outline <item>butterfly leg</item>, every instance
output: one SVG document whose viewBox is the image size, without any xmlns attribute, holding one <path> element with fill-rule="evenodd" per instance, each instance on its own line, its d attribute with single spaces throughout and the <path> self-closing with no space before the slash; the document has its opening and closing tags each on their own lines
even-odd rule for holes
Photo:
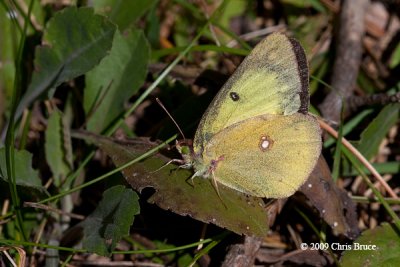
<svg viewBox="0 0 400 267">
<path fill-rule="evenodd" d="M 194 187 L 194 178 L 199 176 L 198 172 L 195 172 L 193 175 L 186 179 L 186 183 L 189 179 L 190 180 L 190 184 Z"/>
<path fill-rule="evenodd" d="M 215 176 L 214 172 L 212 172 L 212 174 L 211 178 L 212 184 L 218 195 L 221 200 L 222 200 L 221 197 L 218 186 L 216 177 Z"/>
<path fill-rule="evenodd" d="M 219 191 L 217 180 L 217 178 L 215 176 L 214 172 L 212 172 L 212 176 L 211 176 L 212 178 L 211 179 L 213 187 L 215 190 L 218 196 L 218 197 L 221 201 L 225 208 L 228 209 L 228 208 L 223 200 Z"/>
<path fill-rule="evenodd" d="M 218 183 L 217 182 L 217 178 L 215 175 L 215 171 L 219 162 L 223 160 L 224 160 L 224 155 L 220 155 L 216 160 L 212 160 L 210 165 L 208 171 L 211 175 L 211 181 L 214 188 L 218 196 L 225 207 L 226 209 L 227 207 L 222 199 L 221 195 L 219 191 Z"/>
</svg>

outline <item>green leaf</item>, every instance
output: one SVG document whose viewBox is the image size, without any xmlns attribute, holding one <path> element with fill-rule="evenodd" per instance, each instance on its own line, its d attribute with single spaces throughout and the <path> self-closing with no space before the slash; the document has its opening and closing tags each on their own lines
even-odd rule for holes
<svg viewBox="0 0 400 267">
<path fill-rule="evenodd" d="M 87 126 L 88 129 L 95 132 L 100 132 L 114 120 L 124 109 L 124 104 L 127 99 L 138 91 L 145 79 L 147 72 L 147 66 L 149 58 L 149 48 L 148 43 L 142 31 L 137 30 L 126 32 L 123 37 L 117 30 L 110 54 L 95 68 L 86 75 L 86 86 L 84 98 L 84 107 L 89 119 Z"/>
<path fill-rule="evenodd" d="M 74 78 L 85 73 L 91 69 L 106 55 L 112 44 L 113 37 L 116 27 L 104 17 L 94 14 L 92 9 L 88 8 L 83 8 L 69 7 L 59 12 L 49 21 L 48 26 L 43 38 L 44 45 L 36 48 L 34 61 L 35 71 L 33 74 L 32 81 L 17 107 L 16 117 L 20 116 L 24 108 L 31 104 L 31 102 L 50 88 L 54 88 L 63 82 Z"/>
<path fill-rule="evenodd" d="M 71 170 L 72 163 L 67 157 L 67 150 L 71 151 L 70 142 L 65 142 L 63 138 L 69 138 L 70 135 L 64 134 L 63 120 L 60 112 L 56 109 L 50 116 L 45 134 L 45 150 L 46 160 L 53 174 L 56 186 L 59 186 Z"/>
<path fill-rule="evenodd" d="M 84 234 L 83 246 L 90 251 L 104 256 L 108 256 L 122 237 L 129 234 L 130 226 L 132 225 L 135 215 L 139 214 L 140 210 L 137 193 L 121 185 L 117 185 L 107 190 L 103 194 L 103 198 L 98 205 L 94 212 L 83 222 Z"/>
<path fill-rule="evenodd" d="M 400 261 L 400 235 L 389 223 L 383 223 L 382 225 L 372 229 L 364 231 L 362 235 L 353 243 L 351 249 L 345 250 L 342 258 L 341 259 L 341 266 L 345 267 L 348 266 L 397 266 Z M 360 247 L 364 245 L 370 247 Z"/>
<path fill-rule="evenodd" d="M 353 131 L 366 117 L 370 115 L 373 111 L 372 109 L 366 109 L 357 114 L 351 119 L 342 127 L 343 129 L 343 136 L 345 136 Z M 337 142 L 336 138 L 331 137 L 327 137 L 329 138 L 324 142 L 324 148 L 327 148 L 334 144 L 336 142 Z"/>
<path fill-rule="evenodd" d="M 357 147 L 360 152 L 368 159 L 370 159 L 377 154 L 380 145 L 382 141 L 386 136 L 391 127 L 397 122 L 399 118 L 400 104 L 389 104 L 383 108 L 376 118 L 371 122 L 361 135 L 360 141 Z"/>
<path fill-rule="evenodd" d="M 160 19 L 161 19 L 157 13 L 157 11 L 158 11 L 156 7 L 153 7 L 149 12 L 149 13 L 146 17 L 146 25 L 147 25 L 145 29 L 146 37 L 147 38 L 149 42 L 151 47 L 155 48 L 160 46 Z"/>
<path fill-rule="evenodd" d="M 377 163 L 373 163 L 372 165 L 373 167 L 378 173 L 383 174 L 396 174 L 400 173 L 400 162 L 396 161 L 389 161 L 387 162 Z M 344 170 L 342 175 L 345 176 L 355 176 L 359 175 L 358 171 L 354 169 L 350 169 L 352 170 Z M 364 166 L 361 168 L 364 173 L 371 176 L 371 172 Z"/>
<path fill-rule="evenodd" d="M 33 188 L 43 193 L 46 191 L 42 185 L 39 175 L 38 171 L 32 168 L 32 154 L 25 150 L 15 150 L 14 158 L 16 169 L 15 167 L 16 184 L 22 186 Z M 8 178 L 6 169 L 5 148 L 0 148 L 0 176 L 4 181 L 8 182 Z"/>
<path fill-rule="evenodd" d="M 0 36 L 4 37 L 1 39 L 0 52 L 0 59 L 1 65 L 0 78 L 1 98 L 6 97 L 6 101 L 2 100 L 0 102 L 0 114 L 4 114 L 5 110 L 11 103 L 10 97 L 11 97 L 13 87 L 13 83 L 15 75 L 15 65 L 14 58 L 17 44 L 20 37 L 20 33 L 13 26 L 12 21 L 9 17 L 12 11 L 4 8 L 0 8 Z M 4 38 L 7 36 L 9 38 Z"/>
<path fill-rule="evenodd" d="M 323 13 L 327 13 L 327 9 L 325 7 L 321 2 L 320 0 L 308 0 L 308 1 L 313 8 L 319 12 Z"/>
<path fill-rule="evenodd" d="M 400 64 L 400 45 L 398 44 L 395 49 L 392 55 L 390 62 L 390 64 L 389 64 L 391 68 L 395 68 L 396 66 Z"/>
<path fill-rule="evenodd" d="M 222 14 L 218 18 L 218 20 L 222 26 L 229 28 L 231 21 L 236 17 L 240 17 L 252 3 L 247 1 L 230 1 L 230 2 L 224 9 Z"/>
<path fill-rule="evenodd" d="M 121 31 L 128 27 L 129 25 L 133 23 L 139 18 L 145 14 L 153 5 L 158 0 L 136 0 L 132 1 L 120 0 L 97 0 L 92 2 L 96 12 L 101 13 L 108 16 L 110 20 L 117 24 Z"/>
<path fill-rule="evenodd" d="M 287 5 L 291 5 L 296 7 L 299 8 L 307 8 L 312 7 L 318 11 L 324 13 L 326 13 L 326 8 L 317 0 L 284 0 L 283 3 Z"/>
</svg>

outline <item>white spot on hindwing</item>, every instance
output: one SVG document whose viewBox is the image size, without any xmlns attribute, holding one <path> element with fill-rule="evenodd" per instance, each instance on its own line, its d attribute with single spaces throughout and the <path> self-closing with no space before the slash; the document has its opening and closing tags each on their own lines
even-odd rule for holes
<svg viewBox="0 0 400 267">
<path fill-rule="evenodd" d="M 264 149 L 264 150 L 268 148 L 269 146 L 269 141 L 267 140 L 263 140 L 261 144 L 262 149 Z"/>
<path fill-rule="evenodd" d="M 259 147 L 262 152 L 264 152 L 271 149 L 274 142 L 273 141 L 268 135 L 262 135 L 260 138 L 259 143 Z"/>
</svg>

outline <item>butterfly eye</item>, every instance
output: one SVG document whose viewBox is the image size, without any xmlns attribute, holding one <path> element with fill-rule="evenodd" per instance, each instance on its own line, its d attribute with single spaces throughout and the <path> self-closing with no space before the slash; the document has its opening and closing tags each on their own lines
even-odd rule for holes
<svg viewBox="0 0 400 267">
<path fill-rule="evenodd" d="M 230 96 L 233 101 L 238 101 L 240 99 L 239 95 L 235 92 L 230 92 Z"/>
</svg>

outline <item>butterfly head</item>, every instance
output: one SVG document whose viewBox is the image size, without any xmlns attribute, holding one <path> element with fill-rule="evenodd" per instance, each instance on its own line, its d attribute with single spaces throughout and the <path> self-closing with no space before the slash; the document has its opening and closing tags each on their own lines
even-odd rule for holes
<svg viewBox="0 0 400 267">
<path fill-rule="evenodd" d="M 194 155 L 193 148 L 192 144 L 185 140 L 183 141 L 176 141 L 176 148 L 181 155 L 184 162 L 183 166 L 181 167 L 186 168 L 193 168 L 196 156 Z"/>
<path fill-rule="evenodd" d="M 193 177 L 198 177 L 209 178 L 215 169 L 217 164 L 221 159 L 218 159 L 208 164 L 205 163 L 201 155 L 194 152 L 192 144 L 185 141 L 176 141 L 176 147 L 178 151 L 181 155 L 184 163 L 181 167 L 183 168 L 190 169 L 190 168 L 194 169 L 194 173 Z"/>
</svg>

